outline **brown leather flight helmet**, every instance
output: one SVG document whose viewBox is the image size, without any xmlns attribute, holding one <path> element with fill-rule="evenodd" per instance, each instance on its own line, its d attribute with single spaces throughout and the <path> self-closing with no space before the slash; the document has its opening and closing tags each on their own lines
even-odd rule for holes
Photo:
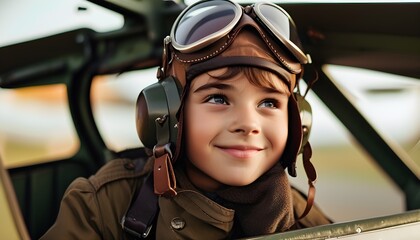
<svg viewBox="0 0 420 240">
<path fill-rule="evenodd" d="M 270 3 L 258 3 L 249 6 L 243 7 L 234 2 L 223 0 L 207 0 L 198 2 L 186 8 L 179 16 L 172 28 L 171 35 L 165 38 L 162 65 L 158 70 L 158 82 L 145 89 L 140 93 L 137 104 L 137 130 L 140 138 L 146 147 L 154 149 L 155 159 L 154 177 L 155 181 L 155 194 L 170 196 L 176 195 L 176 182 L 172 166 L 183 154 L 184 143 L 183 135 L 183 106 L 184 100 L 191 82 L 199 74 L 222 67 L 235 66 L 247 66 L 261 68 L 278 75 L 289 88 L 291 94 L 288 107 L 289 115 L 289 134 L 285 151 L 279 161 L 288 171 L 291 176 L 296 176 L 295 166 L 298 153 L 303 153 L 305 170 L 311 183 L 315 180 L 316 176 L 315 170 L 309 160 L 311 156 L 311 150 L 308 139 L 312 122 L 312 115 L 310 106 L 297 90 L 298 83 L 303 74 L 303 65 L 310 63 L 309 55 L 303 53 L 294 22 L 288 14 L 282 8 Z"/>
</svg>

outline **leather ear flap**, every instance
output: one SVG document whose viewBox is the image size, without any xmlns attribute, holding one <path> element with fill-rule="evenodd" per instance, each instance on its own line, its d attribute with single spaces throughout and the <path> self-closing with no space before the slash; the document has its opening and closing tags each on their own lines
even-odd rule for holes
<svg viewBox="0 0 420 240">
<path fill-rule="evenodd" d="M 299 94 L 295 92 L 295 98 L 297 102 L 300 116 L 301 120 L 302 130 L 302 139 L 301 146 L 299 152 L 299 154 L 303 152 L 304 145 L 305 146 L 308 142 L 310 133 L 312 126 L 312 109 L 310 105 L 306 100 L 306 99 Z"/>
<path fill-rule="evenodd" d="M 156 145 L 163 145 L 169 143 L 176 143 L 177 134 L 176 123 L 177 125 L 176 113 L 180 105 L 180 90 L 179 86 L 174 78 L 170 76 L 161 81 L 160 81 L 149 86 L 142 90 L 138 97 L 136 105 L 136 126 L 138 135 L 144 146 L 151 149 Z"/>
<path fill-rule="evenodd" d="M 294 93 L 294 94 L 289 101 L 289 134 L 288 141 L 286 147 L 287 151 L 284 152 L 282 158 L 282 163 L 283 167 L 287 168 L 290 175 L 294 177 L 298 176 L 297 175 L 296 170 L 296 159 L 299 154 L 303 153 L 305 147 L 308 143 L 308 141 L 312 124 L 312 112 L 310 104 L 298 93 Z"/>
</svg>

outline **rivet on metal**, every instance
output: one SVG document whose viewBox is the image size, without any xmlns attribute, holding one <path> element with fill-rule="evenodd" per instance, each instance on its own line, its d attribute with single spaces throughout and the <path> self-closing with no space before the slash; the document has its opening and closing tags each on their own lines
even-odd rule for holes
<svg viewBox="0 0 420 240">
<path fill-rule="evenodd" d="M 164 114 L 166 115 L 164 115 L 155 119 L 155 121 L 161 125 L 163 125 L 167 119 L 168 115 Z"/>
</svg>

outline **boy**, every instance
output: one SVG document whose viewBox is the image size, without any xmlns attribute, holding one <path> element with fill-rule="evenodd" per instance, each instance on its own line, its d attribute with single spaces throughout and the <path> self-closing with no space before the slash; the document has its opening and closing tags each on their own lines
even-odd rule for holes
<svg viewBox="0 0 420 240">
<path fill-rule="evenodd" d="M 297 153 L 302 152 L 308 176 L 311 181 L 315 179 L 315 173 L 309 161 L 311 147 L 303 138 L 307 126 L 302 126 L 297 100 L 303 99 L 293 93 L 302 74 L 302 65 L 308 63 L 307 57 L 300 49 L 293 23 L 285 11 L 269 3 L 260 3 L 243 8 L 230 1 L 217 0 L 197 2 L 182 12 L 174 24 L 170 36 L 165 41 L 162 67 L 158 72 L 159 82 L 141 93 L 137 102 L 138 112 L 137 124 L 139 135 L 146 148 L 154 150 L 148 162 L 123 159 L 113 160 L 89 179 L 76 179 L 65 193 L 57 220 L 42 239 L 122 239 L 135 236 L 153 239 L 219 239 L 248 237 L 331 223 L 315 207 L 308 213 L 313 200 L 310 195 L 305 211 L 306 202 L 298 192 L 290 187 L 285 169 L 294 177 Z M 158 101 L 151 98 L 158 90 L 165 96 L 164 107 L 155 107 Z M 303 211 L 307 217 L 299 219 Z M 169 111 L 160 111 L 167 106 Z M 151 185 L 153 193 L 148 190 Z"/>
</svg>

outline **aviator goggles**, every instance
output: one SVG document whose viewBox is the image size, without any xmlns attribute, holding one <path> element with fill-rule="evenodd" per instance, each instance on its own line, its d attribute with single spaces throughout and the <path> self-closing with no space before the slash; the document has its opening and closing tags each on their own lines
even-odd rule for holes
<svg viewBox="0 0 420 240">
<path fill-rule="evenodd" d="M 193 4 L 186 8 L 177 18 L 171 30 L 170 38 L 173 48 L 182 53 L 190 54 L 201 50 L 218 41 L 227 36 L 236 27 L 243 17 L 244 13 L 249 16 L 262 27 L 271 34 L 272 38 L 277 41 L 283 46 L 302 64 L 310 63 L 309 57 L 296 45 L 300 45 L 295 25 L 293 21 L 286 11 L 274 4 L 262 2 L 259 2 L 244 8 L 237 3 L 226 0 L 204 0 Z"/>
</svg>

